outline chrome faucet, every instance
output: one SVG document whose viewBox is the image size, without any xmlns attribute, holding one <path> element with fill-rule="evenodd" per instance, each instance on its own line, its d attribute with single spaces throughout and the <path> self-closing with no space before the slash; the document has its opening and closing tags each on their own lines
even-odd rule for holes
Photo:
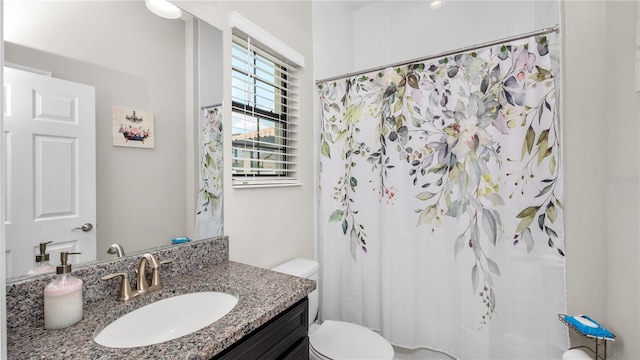
<svg viewBox="0 0 640 360">
<path fill-rule="evenodd" d="M 173 261 L 171 260 L 165 260 L 158 262 L 156 258 L 152 254 L 146 253 L 140 259 L 138 264 L 137 273 L 137 293 L 142 294 L 159 290 L 163 287 L 160 277 L 159 271 L 160 265 L 170 263 Z M 147 264 L 150 266 L 152 272 L 151 279 L 151 284 L 148 283 L 146 277 L 146 272 L 145 272 Z"/>
</svg>

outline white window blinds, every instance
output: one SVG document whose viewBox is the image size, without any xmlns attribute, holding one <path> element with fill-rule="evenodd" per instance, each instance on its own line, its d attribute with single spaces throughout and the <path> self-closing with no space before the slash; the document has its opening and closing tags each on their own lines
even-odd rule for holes
<svg viewBox="0 0 640 360">
<path fill-rule="evenodd" d="M 234 34 L 232 52 L 232 171 L 234 184 L 257 184 L 279 182 L 296 182 L 298 94 L 296 67 L 253 44 L 250 37 L 242 37 Z"/>
</svg>

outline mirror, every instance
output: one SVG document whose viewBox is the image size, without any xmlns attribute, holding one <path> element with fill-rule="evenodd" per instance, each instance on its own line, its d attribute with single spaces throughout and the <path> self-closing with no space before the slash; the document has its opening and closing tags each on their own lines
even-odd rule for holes
<svg viewBox="0 0 640 360">
<path fill-rule="evenodd" d="M 210 124 L 220 107 L 211 107 L 222 102 L 222 31 L 183 12 L 182 19 L 170 20 L 156 16 L 147 9 L 142 1 L 5 1 L 4 6 L 4 25 L 5 65 L 49 73 L 52 77 L 91 86 L 95 89 L 95 150 L 96 210 L 94 218 L 79 218 L 77 227 L 91 222 L 96 239 L 95 259 L 109 259 L 117 256 L 106 252 L 116 242 L 127 254 L 170 244 L 172 239 L 188 237 L 197 239 L 221 235 L 222 208 L 215 209 L 219 219 L 204 219 L 205 225 L 196 230 L 203 204 L 197 201 L 203 187 L 200 181 L 200 135 L 203 124 Z M 116 137 L 125 136 L 114 124 L 116 108 L 153 116 L 153 147 L 115 146 Z M 29 249 L 29 256 L 19 256 L 7 246 L 7 276 L 14 277 L 24 272 L 10 270 L 12 265 L 21 264 L 33 268 L 37 247 Z M 51 265 L 59 264 L 59 251 L 73 251 L 79 247 L 73 244 L 56 248 L 55 241 L 45 233 L 35 242 L 54 241 L 49 251 Z M 22 179 L 8 180 L 7 190 Z M 83 231 L 75 230 L 77 241 L 82 241 Z M 13 198 L 8 207 L 21 203 L 20 198 Z M 213 192 L 205 192 L 206 200 L 215 199 Z M 9 223 L 12 207 L 6 210 Z M 133 118 L 135 114 L 125 113 Z"/>
</svg>

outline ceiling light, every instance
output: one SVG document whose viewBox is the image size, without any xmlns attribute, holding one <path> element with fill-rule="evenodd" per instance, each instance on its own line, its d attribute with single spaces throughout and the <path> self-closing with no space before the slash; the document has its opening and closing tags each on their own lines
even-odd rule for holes
<svg viewBox="0 0 640 360">
<path fill-rule="evenodd" d="M 145 0 L 146 7 L 153 13 L 161 17 L 169 19 L 176 19 L 182 16 L 182 10 L 176 6 L 172 4 L 166 0 Z"/>
<path fill-rule="evenodd" d="M 441 7 L 443 3 L 443 0 L 434 0 L 436 1 L 432 1 L 429 5 L 431 9 L 437 9 Z"/>
</svg>

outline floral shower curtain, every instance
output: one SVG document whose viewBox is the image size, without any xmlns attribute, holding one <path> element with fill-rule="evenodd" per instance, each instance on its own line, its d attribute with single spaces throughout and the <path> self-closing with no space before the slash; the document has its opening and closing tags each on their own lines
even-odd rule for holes
<svg viewBox="0 0 640 360">
<path fill-rule="evenodd" d="M 321 318 L 354 322 L 377 330 L 392 343 L 407 348 L 425 347 L 443 351 L 459 359 L 559 359 L 569 345 L 567 329 L 558 319 L 557 314 L 566 312 L 565 266 L 560 131 L 556 74 L 549 51 L 550 35 L 525 39 L 433 60 L 318 84 L 322 110 L 320 171 L 319 250 L 321 261 Z"/>
<path fill-rule="evenodd" d="M 222 185 L 223 177 L 223 153 L 222 130 L 222 105 L 203 109 L 203 115 L 200 122 L 200 163 L 199 174 L 200 174 L 198 199 L 196 219 L 195 240 L 210 238 L 216 236 L 223 235 L 223 224 L 222 201 L 223 189 Z"/>
</svg>

